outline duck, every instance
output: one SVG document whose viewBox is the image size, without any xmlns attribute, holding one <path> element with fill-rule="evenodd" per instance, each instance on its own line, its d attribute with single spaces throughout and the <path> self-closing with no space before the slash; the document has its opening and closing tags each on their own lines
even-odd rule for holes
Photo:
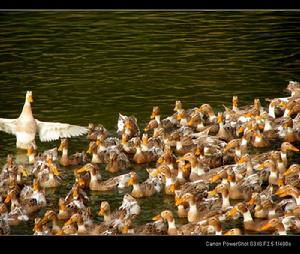
<svg viewBox="0 0 300 254">
<path fill-rule="evenodd" d="M 189 203 L 189 209 L 187 214 L 187 218 L 188 222 L 192 223 L 202 221 L 207 219 L 210 217 L 214 216 L 219 213 L 223 213 L 220 209 L 220 205 L 216 203 L 215 202 L 213 207 L 207 207 L 205 203 L 206 202 L 201 202 L 201 198 L 197 200 L 195 195 L 191 193 L 188 192 L 184 194 L 178 199 L 177 199 L 175 204 L 178 205 L 185 203 Z M 196 206 L 199 202 L 200 200 L 200 207 Z M 200 209 L 202 210 L 200 212 L 199 208 Z"/>
<path fill-rule="evenodd" d="M 287 235 L 287 233 L 285 229 L 285 227 L 282 222 L 279 218 L 273 218 L 268 221 L 261 227 L 261 231 L 267 231 L 271 229 L 273 231 L 274 231 L 280 235 Z"/>
<path fill-rule="evenodd" d="M 34 144 L 36 149 L 35 137 L 38 132 L 41 142 L 50 141 L 56 140 L 60 138 L 67 138 L 82 135 L 87 133 L 88 129 L 85 127 L 74 125 L 67 124 L 63 123 L 45 122 L 40 121 L 34 118 L 32 113 L 31 104 L 33 101 L 32 91 L 27 91 L 26 93 L 24 106 L 20 115 L 17 119 L 8 119 L 0 118 L 0 130 L 5 132 L 16 136 L 16 148 L 28 150 L 29 145 Z"/>
<path fill-rule="evenodd" d="M 62 155 L 59 162 L 60 162 L 61 165 L 66 167 L 69 166 L 78 165 L 85 162 L 87 160 L 85 152 L 81 153 L 77 153 L 70 156 L 68 154 L 68 139 L 66 138 L 61 138 L 61 143 L 58 149 L 58 151 L 62 151 Z"/>
<path fill-rule="evenodd" d="M 226 208 L 231 207 L 229 196 L 229 186 L 225 184 L 220 184 L 216 186 L 215 189 L 209 192 L 208 191 L 208 196 L 213 196 L 219 193 L 222 195 L 222 209 L 228 209 Z"/>
<path fill-rule="evenodd" d="M 60 235 L 62 234 L 62 230 L 58 223 L 58 217 L 56 213 L 52 210 L 47 210 L 45 214 L 44 213 L 44 218 L 42 218 L 47 220 L 47 221 L 51 220 L 52 222 L 52 229 L 50 231 L 52 235 Z"/>
<path fill-rule="evenodd" d="M 103 136 L 105 138 L 109 136 L 109 131 L 101 124 L 99 124 L 89 123 L 88 127 L 87 138 L 90 141 L 96 141 L 96 140 L 99 135 Z"/>
<path fill-rule="evenodd" d="M 164 184 L 164 191 L 166 195 L 174 195 L 174 192 L 179 186 L 180 185 L 178 181 L 176 181 L 176 176 L 173 175 L 170 169 L 167 165 L 163 165 L 159 167 L 156 172 L 157 174 L 159 173 L 163 175 L 165 179 Z M 155 175 L 151 174 L 154 176 L 156 176 L 156 174 Z"/>
<path fill-rule="evenodd" d="M 71 210 L 67 208 L 66 203 L 64 199 L 64 198 L 60 197 L 62 198 L 59 198 L 59 208 L 57 216 L 58 221 L 59 220 L 68 220 L 71 216 Z"/>
<path fill-rule="evenodd" d="M 131 194 L 134 198 L 140 198 L 152 196 L 157 193 L 157 191 L 154 185 L 148 182 L 138 183 L 138 180 L 136 172 L 132 171 L 131 173 L 130 171 L 130 178 L 128 181 L 128 185 L 133 187 Z"/>
<path fill-rule="evenodd" d="M 88 150 L 85 152 L 88 154 L 92 154 L 92 156 L 91 163 L 98 164 L 102 163 L 106 163 L 107 161 L 107 155 L 104 153 L 98 153 L 98 147 L 96 142 L 95 141 L 91 141 L 89 144 Z"/>
<path fill-rule="evenodd" d="M 1 204 L 0 205 L 0 235 L 10 235 L 11 231 L 10 226 L 8 220 L 8 212 L 5 204 L 3 203 Z"/>
<path fill-rule="evenodd" d="M 61 185 L 62 183 L 62 181 L 60 177 L 59 178 L 60 173 L 57 168 L 53 165 L 50 165 L 49 168 L 49 172 L 40 176 L 38 179 L 39 183 L 42 188 L 55 188 Z"/>
<path fill-rule="evenodd" d="M 128 158 L 125 153 L 121 152 L 111 152 L 109 155 L 109 160 L 107 164 L 105 169 L 110 172 L 113 173 L 128 169 L 128 168 L 130 165 L 129 159 Z"/>
<path fill-rule="evenodd" d="M 219 128 L 218 132 L 216 136 L 220 139 L 225 141 L 228 142 L 232 140 L 234 138 L 232 134 L 229 130 L 224 127 L 224 118 L 222 113 L 220 112 L 218 112 L 217 121 L 218 125 L 219 123 Z"/>
<path fill-rule="evenodd" d="M 270 185 L 278 185 L 278 181 L 279 177 L 278 173 L 277 168 L 274 161 L 271 159 L 269 159 L 260 164 L 257 166 L 257 170 L 261 170 L 265 168 L 268 168 L 270 173 L 269 178 L 268 176 L 268 181 Z"/>
<path fill-rule="evenodd" d="M 118 181 L 114 178 L 110 178 L 104 181 L 101 180 L 102 177 L 101 176 L 97 167 L 91 163 L 88 163 L 78 170 L 77 169 L 77 173 L 89 172 L 90 176 L 89 189 L 93 191 L 108 191 L 113 189 L 117 187 Z"/>
<path fill-rule="evenodd" d="M 167 235 L 167 227 L 165 224 L 163 219 L 161 218 L 159 218 L 153 222 L 146 223 L 145 225 L 141 225 L 139 226 L 133 227 L 133 223 L 129 220 L 125 221 L 125 223 L 124 227 L 122 231 L 122 234 L 126 234 L 143 235 Z"/>
<path fill-rule="evenodd" d="M 122 203 L 120 207 L 118 208 L 121 210 L 125 210 L 127 215 L 127 218 L 134 218 L 139 215 L 141 211 L 141 207 L 139 205 L 137 200 L 132 196 L 128 193 L 126 193 L 123 197 Z"/>
<path fill-rule="evenodd" d="M 197 110 L 198 113 L 200 113 L 204 114 L 208 116 L 208 119 L 205 125 L 215 125 L 217 121 L 217 116 L 216 116 L 214 111 L 212 107 L 208 104 L 202 104 Z M 211 131 L 214 132 L 214 131 L 217 132 L 217 128 L 212 128 Z"/>
<path fill-rule="evenodd" d="M 117 128 L 117 133 L 120 137 L 123 133 L 126 134 L 129 138 L 129 139 L 133 137 L 139 137 L 140 135 L 140 130 L 137 123 L 137 119 L 133 116 L 129 116 L 123 115 L 120 113 L 119 112 L 118 125 L 117 123 L 118 130 Z"/>
<path fill-rule="evenodd" d="M 139 140 L 139 137 L 134 137 L 130 139 L 129 138 L 124 132 L 121 137 L 121 149 L 124 153 L 128 154 L 132 155 L 130 154 L 135 154 L 136 152 L 135 144 L 138 138 Z"/>
<path fill-rule="evenodd" d="M 296 188 L 290 185 L 283 185 L 285 186 L 281 186 L 274 194 L 280 197 L 292 196 L 295 202 L 296 206 L 300 206 L 300 191 Z"/>
<path fill-rule="evenodd" d="M 241 213 L 243 217 L 243 220 L 244 230 L 250 232 L 261 232 L 261 229 L 265 224 L 268 220 L 254 220 L 252 217 L 251 212 L 248 208 L 246 204 L 243 202 L 241 202 L 237 204 L 226 214 L 228 218 L 230 218 L 234 217 L 237 213 Z"/>
<path fill-rule="evenodd" d="M 125 220 L 125 218 L 128 219 L 128 217 L 126 213 L 126 210 L 121 210 L 119 209 L 113 212 L 111 212 L 111 209 L 109 203 L 106 201 L 102 201 L 100 205 L 100 209 L 98 213 L 99 216 L 103 216 L 104 218 L 104 222 L 108 222 L 113 223 L 113 221 L 120 220 Z"/>
<path fill-rule="evenodd" d="M 159 214 L 153 217 L 152 220 L 156 221 L 162 218 L 162 219 L 167 221 L 168 225 L 167 234 L 170 235 L 177 235 L 177 228 L 175 222 L 175 220 L 173 214 L 170 210 L 164 210 Z"/>
<path fill-rule="evenodd" d="M 142 151 L 141 146 L 141 140 L 139 139 L 137 139 L 135 144 L 136 152 L 133 157 L 133 161 L 138 164 L 142 164 L 149 163 L 156 161 L 158 161 L 157 160 L 159 156 L 156 152 L 152 150 L 146 151 Z"/>
</svg>

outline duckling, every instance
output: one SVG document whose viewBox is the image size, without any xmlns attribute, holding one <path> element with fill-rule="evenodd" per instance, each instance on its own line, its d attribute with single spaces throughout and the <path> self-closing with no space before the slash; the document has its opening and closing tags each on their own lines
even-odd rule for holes
<svg viewBox="0 0 300 254">
<path fill-rule="evenodd" d="M 130 163 L 126 155 L 122 152 L 116 153 L 118 152 L 112 152 L 111 154 L 110 152 L 108 164 L 106 166 L 106 170 L 112 173 L 115 173 L 120 171 L 121 170 L 126 170 L 130 165 Z"/>
<path fill-rule="evenodd" d="M 101 176 L 97 167 L 94 165 L 90 163 L 89 163 L 85 165 L 80 169 L 76 171 L 78 172 L 76 173 L 89 172 L 91 178 L 90 179 L 89 186 L 90 190 L 95 191 L 108 191 L 113 189 L 117 186 L 118 182 L 115 178 L 111 178 L 107 180 L 103 181 L 101 180 Z"/>
<path fill-rule="evenodd" d="M 137 174 L 134 172 L 130 172 L 130 178 L 128 181 L 128 185 L 131 186 L 132 184 L 133 188 L 131 195 L 135 198 L 139 198 L 152 196 L 157 193 L 157 190 L 156 190 L 154 185 L 146 182 L 139 184 L 137 178 Z"/>
<path fill-rule="evenodd" d="M 68 156 L 68 139 L 66 138 L 62 138 L 61 141 L 61 143 L 58 149 L 58 151 L 62 151 L 62 156 L 59 161 L 61 165 L 66 167 L 72 165 L 78 165 L 87 160 L 85 153 L 77 153 L 70 156 Z"/>
</svg>

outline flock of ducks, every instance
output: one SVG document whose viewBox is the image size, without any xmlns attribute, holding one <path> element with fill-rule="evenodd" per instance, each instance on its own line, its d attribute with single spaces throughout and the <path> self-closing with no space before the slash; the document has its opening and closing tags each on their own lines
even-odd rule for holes
<svg viewBox="0 0 300 254">
<path fill-rule="evenodd" d="M 224 111 L 216 113 L 208 103 L 192 109 L 185 109 L 180 101 L 176 101 L 173 114 L 162 120 L 159 106 L 154 106 L 148 123 L 141 132 L 135 117 L 119 114 L 117 134 L 112 136 L 102 124 L 90 124 L 86 130 L 89 143 L 86 152 L 80 152 L 70 155 L 68 148 L 69 140 L 64 131 L 57 135 L 61 140 L 60 146 L 37 154 L 35 142 L 26 145 L 28 160 L 27 164 L 17 164 L 12 155 L 8 154 L 6 163 L 3 167 L 0 176 L 0 234 L 10 234 L 11 228 L 35 216 L 33 231 L 34 235 L 117 235 L 121 234 L 144 235 L 214 235 L 269 234 L 296 234 L 300 232 L 300 166 L 294 153 L 299 152 L 298 146 L 300 139 L 300 83 L 291 81 L 286 88 L 292 95 L 283 98 L 265 99 L 270 103 L 266 108 L 262 107 L 259 99 L 255 99 L 253 105 L 239 107 L 237 96 L 233 96 L 231 108 L 224 106 Z M 159 194 L 174 197 L 174 210 L 163 210 L 158 214 L 154 214 L 146 225 L 137 225 L 136 220 L 142 211 L 138 201 Z M 62 171 L 61 166 L 74 169 L 73 185 L 67 195 L 59 198 L 57 209 L 47 210 L 42 216 L 36 217 L 36 213 L 47 206 L 45 188 L 59 188 L 63 183 L 60 175 Z M 93 215 L 87 193 L 95 192 L 99 195 L 119 189 L 125 190 L 121 206 L 112 212 L 109 202 L 105 201 L 100 202 L 97 215 Z M 149 176 L 144 182 L 139 179 L 138 170 L 144 171 Z M 113 176 L 103 180 L 101 170 L 108 171 Z M 32 95 L 27 93 L 25 103 L 28 111 Z M 141 164 L 143 169 L 132 170 L 132 164 Z M 76 135 L 85 132 L 82 126 Z M 99 216 L 100 220 L 95 221 L 93 216 Z M 176 222 L 177 217 L 185 224 Z"/>
</svg>

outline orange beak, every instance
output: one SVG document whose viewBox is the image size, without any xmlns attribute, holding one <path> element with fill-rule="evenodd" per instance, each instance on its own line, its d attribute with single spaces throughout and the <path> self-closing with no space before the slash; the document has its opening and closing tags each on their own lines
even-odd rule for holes
<svg viewBox="0 0 300 254">
<path fill-rule="evenodd" d="M 265 231 L 270 229 L 272 226 L 269 222 L 267 223 L 263 226 L 261 227 L 261 231 Z"/>
<path fill-rule="evenodd" d="M 77 169 L 77 173 L 80 173 L 87 172 L 86 168 L 84 167 L 80 168 L 78 171 Z"/>
<path fill-rule="evenodd" d="M 98 213 L 99 216 L 104 216 L 105 212 L 106 211 L 102 208 L 101 208 Z"/>
<path fill-rule="evenodd" d="M 185 201 L 181 198 L 176 197 L 175 202 L 176 207 L 177 206 L 181 205 L 181 204 Z"/>
<path fill-rule="evenodd" d="M 12 198 L 11 195 L 8 195 L 4 201 L 5 204 L 6 202 L 6 204 L 10 202 L 11 198 Z"/>
<path fill-rule="evenodd" d="M 161 215 L 159 214 L 155 216 L 151 219 L 154 221 L 156 221 L 160 219 L 161 217 Z"/>
<path fill-rule="evenodd" d="M 214 196 L 217 194 L 217 190 L 215 189 L 213 190 L 208 192 L 208 195 L 209 197 Z"/>
<path fill-rule="evenodd" d="M 237 207 L 236 209 L 235 207 L 231 209 L 228 214 L 229 217 L 234 217 L 237 213 L 238 212 Z"/>
</svg>

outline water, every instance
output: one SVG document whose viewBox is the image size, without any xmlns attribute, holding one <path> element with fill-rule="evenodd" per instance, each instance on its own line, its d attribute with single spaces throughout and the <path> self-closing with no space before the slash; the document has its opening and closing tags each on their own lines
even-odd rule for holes
<svg viewBox="0 0 300 254">
<path fill-rule="evenodd" d="M 163 118 L 171 114 L 176 100 L 182 100 L 184 108 L 199 106 L 203 103 L 209 103 L 217 110 L 222 110 L 222 104 L 230 105 L 232 96 L 238 95 L 240 106 L 252 103 L 254 98 L 260 98 L 263 105 L 265 97 L 282 97 L 288 94 L 284 89 L 289 80 L 300 80 L 300 42 L 300 12 L 276 12 L 272 11 L 232 12 L 149 12 L 126 11 L 62 12 L 0 12 L 0 118 L 17 118 L 21 111 L 26 91 L 32 89 L 34 99 L 33 110 L 35 117 L 42 121 L 56 121 L 87 126 L 90 122 L 101 123 L 114 134 L 119 113 L 136 116 L 141 129 L 145 127 L 154 105 L 160 105 Z M 136 223 L 141 224 L 148 222 L 155 215 L 163 209 L 174 209 L 174 200 L 161 194 L 154 197 L 140 200 L 142 212 Z M 64 196 L 73 184 L 73 169 L 63 169 L 64 185 L 60 188 L 47 191 L 48 206 L 56 210 L 59 196 Z M 108 200 L 114 209 L 120 205 L 124 192 L 102 193 L 89 193 L 91 205 L 95 214 L 102 200 Z M 15 137 L 0 132 L 0 165 L 4 164 L 7 153 L 11 152 L 21 158 L 25 155 L 15 150 Z M 70 140 L 71 152 L 80 151 L 88 146 L 85 136 Z M 13 234 L 32 234 L 33 219 L 27 223 L 12 228 Z M 59 141 L 39 144 L 39 150 L 48 149 L 59 145 Z M 146 177 L 142 166 L 137 170 L 142 180 Z M 112 175 L 102 171 L 105 179 Z M 44 209 L 36 215 L 43 216 Z"/>
</svg>

